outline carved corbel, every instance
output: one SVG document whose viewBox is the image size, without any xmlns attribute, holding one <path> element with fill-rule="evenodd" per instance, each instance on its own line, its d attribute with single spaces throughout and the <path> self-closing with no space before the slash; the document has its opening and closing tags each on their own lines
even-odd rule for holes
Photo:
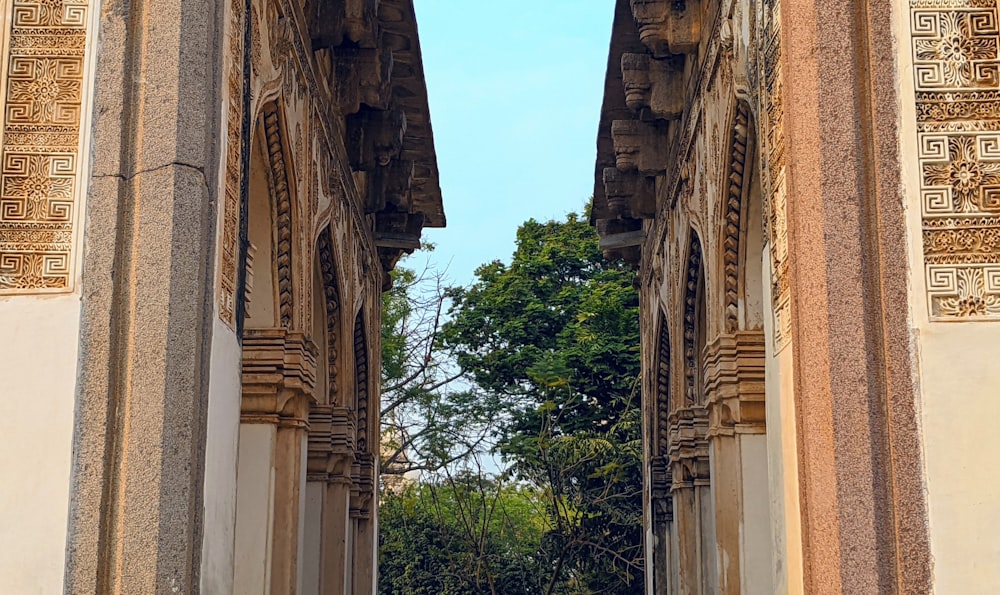
<svg viewBox="0 0 1000 595">
<path fill-rule="evenodd" d="M 656 59 L 647 54 L 627 53 L 622 55 L 621 66 L 627 108 L 639 113 L 647 109 L 656 119 L 673 120 L 680 118 L 683 112 L 684 102 L 683 75 L 683 57 L 675 56 L 663 59 Z"/>
<path fill-rule="evenodd" d="M 309 414 L 308 455 L 308 469 L 309 481 L 321 481 L 347 483 L 352 482 L 352 467 L 355 457 L 353 445 L 356 441 L 356 424 L 353 413 L 349 408 L 312 404 Z"/>
<path fill-rule="evenodd" d="M 391 98 L 391 75 L 394 63 L 391 49 L 385 46 L 376 49 L 352 47 L 336 49 L 334 53 L 335 66 L 336 96 L 341 112 L 345 116 L 355 114 L 365 105 L 372 108 L 385 109 Z"/>
<path fill-rule="evenodd" d="M 691 487 L 704 484 L 695 482 L 703 481 L 706 486 L 709 478 L 708 467 L 709 454 L 708 441 L 708 411 L 706 407 L 695 406 L 678 409 L 671 413 L 669 420 L 669 452 L 673 468 L 672 472 L 673 484 L 675 490 L 679 487 Z"/>
<path fill-rule="evenodd" d="M 310 32 L 314 49 L 324 47 L 336 47 L 349 43 L 366 48 L 375 47 L 377 43 L 378 15 L 378 0 L 314 0 L 313 8 L 310 12 L 313 16 L 310 22 Z"/>
<path fill-rule="evenodd" d="M 405 113 L 401 108 L 393 107 L 387 110 L 372 109 L 363 106 L 359 112 L 347 118 L 347 130 L 346 141 L 348 154 L 352 168 L 356 171 L 372 171 L 378 166 L 386 166 L 400 154 L 407 126 Z"/>
<path fill-rule="evenodd" d="M 655 179 L 641 175 L 636 171 L 623 172 L 615 168 L 605 168 L 603 172 L 603 179 L 608 206 L 612 213 L 620 217 L 630 217 L 640 219 L 654 218 L 656 209 L 655 192 Z"/>
<path fill-rule="evenodd" d="M 656 522 L 669 522 L 673 520 L 673 512 L 671 492 L 672 486 L 672 471 L 669 458 L 661 456 L 651 458 L 650 479 L 651 497 L 653 501 L 653 507 Z"/>
<path fill-rule="evenodd" d="M 701 0 L 631 0 L 632 12 L 639 29 L 640 40 L 660 59 L 671 54 L 691 54 L 697 49 L 701 36 L 701 17 L 702 11 Z"/>
<path fill-rule="evenodd" d="M 616 168 L 624 172 L 638 170 L 642 175 L 653 176 L 664 173 L 666 166 L 666 133 L 657 125 L 636 120 L 616 120 L 612 122 L 611 132 L 616 159 Z"/>
<path fill-rule="evenodd" d="M 765 347 L 763 331 L 740 331 L 730 335 L 721 336 L 706 348 L 706 390 L 709 414 L 709 435 L 731 435 L 735 433 L 763 433 L 765 429 Z"/>
</svg>

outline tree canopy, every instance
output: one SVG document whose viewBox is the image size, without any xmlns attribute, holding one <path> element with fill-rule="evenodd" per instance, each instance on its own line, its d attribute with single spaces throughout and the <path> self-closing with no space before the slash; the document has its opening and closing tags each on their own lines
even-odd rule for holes
<svg viewBox="0 0 1000 595">
<path fill-rule="evenodd" d="M 641 460 L 638 378 L 640 374 L 638 300 L 633 284 L 634 272 L 623 264 L 604 261 L 597 236 L 584 215 L 571 214 L 563 221 L 527 221 L 518 229 L 516 249 L 509 264 L 496 261 L 481 266 L 471 287 L 449 289 L 446 320 L 434 340 L 435 350 L 449 355 L 474 388 L 469 396 L 494 424 L 489 426 L 491 441 L 504 467 L 491 481 L 512 483 L 536 500 L 543 522 L 531 561 L 522 571 L 535 573 L 532 581 L 522 580 L 520 590 L 502 590 L 497 593 L 642 593 Z"/>
</svg>

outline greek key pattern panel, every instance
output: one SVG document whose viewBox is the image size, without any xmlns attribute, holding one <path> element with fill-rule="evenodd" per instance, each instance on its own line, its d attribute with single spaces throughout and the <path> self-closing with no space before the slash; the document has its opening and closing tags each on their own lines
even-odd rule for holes
<svg viewBox="0 0 1000 595">
<path fill-rule="evenodd" d="M 14 0 L 10 3 L 8 42 L 3 54 L 6 62 L 0 180 L 0 294 L 71 291 L 73 287 L 74 254 L 80 173 L 79 152 L 90 0 Z"/>
<path fill-rule="evenodd" d="M 1000 33 L 997 0 L 910 0 L 910 20 L 915 82 L 923 246 L 930 316 L 934 321 L 1000 319 Z"/>
</svg>

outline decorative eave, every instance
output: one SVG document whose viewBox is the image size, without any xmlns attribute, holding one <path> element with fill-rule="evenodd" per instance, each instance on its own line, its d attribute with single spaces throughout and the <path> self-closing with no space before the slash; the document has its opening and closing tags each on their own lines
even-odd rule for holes
<svg viewBox="0 0 1000 595">
<path fill-rule="evenodd" d="M 680 48 L 690 52 L 694 46 L 680 43 L 669 46 L 659 42 L 659 34 L 678 28 L 683 16 L 694 12 L 674 4 L 645 0 L 617 0 L 605 80 L 605 89 L 598 131 L 594 194 L 590 222 L 597 228 L 606 257 L 623 259 L 638 265 L 643 239 L 643 220 L 654 218 L 657 208 L 657 195 L 667 169 L 669 125 L 683 115 L 684 54 L 670 54 L 665 48 Z M 644 37 L 636 12 L 642 10 L 646 33 Z M 698 28 L 679 27 L 694 35 Z M 653 16 L 657 27 L 651 30 L 648 22 Z"/>
<path fill-rule="evenodd" d="M 425 79 L 416 17 L 412 0 L 381 0 L 378 7 L 379 21 L 383 28 L 383 43 L 392 51 L 393 63 L 391 82 L 393 100 L 406 114 L 406 130 L 400 159 L 414 163 L 411 188 L 412 198 L 411 213 L 423 215 L 423 227 L 441 228 L 446 225 Z"/>
</svg>

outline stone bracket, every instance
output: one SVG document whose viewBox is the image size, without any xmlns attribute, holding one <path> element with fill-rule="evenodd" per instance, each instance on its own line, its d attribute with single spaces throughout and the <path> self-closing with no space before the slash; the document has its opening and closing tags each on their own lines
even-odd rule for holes
<svg viewBox="0 0 1000 595">
<path fill-rule="evenodd" d="M 313 17 L 310 21 L 310 33 L 314 49 L 328 47 L 336 47 L 346 44 L 353 44 L 363 48 L 375 47 L 378 40 L 378 0 L 312 0 L 313 9 L 307 12 Z"/>
<path fill-rule="evenodd" d="M 634 18 L 639 29 L 640 39 L 659 59 L 673 54 L 687 54 L 695 52 L 701 39 L 702 19 L 702 0 L 630 0 Z"/>
<path fill-rule="evenodd" d="M 617 169 L 623 172 L 636 171 L 647 176 L 655 176 L 665 172 L 667 157 L 666 134 L 662 127 L 652 123 L 643 122 L 638 120 L 613 120 L 611 128 L 611 132 L 614 148 Z"/>
<path fill-rule="evenodd" d="M 630 217 L 638 219 L 651 219 L 655 217 L 656 209 L 655 178 L 644 176 L 635 171 L 622 172 L 616 168 L 604 168 L 603 177 L 607 202 L 612 214 L 621 217 Z"/>
<path fill-rule="evenodd" d="M 626 53 L 622 55 L 621 66 L 626 105 L 630 109 L 640 114 L 645 119 L 677 120 L 683 115 L 684 102 L 684 56 L 673 56 L 659 60 L 647 54 Z"/>
<path fill-rule="evenodd" d="M 392 71 L 394 64 L 392 50 L 384 46 L 378 49 L 349 47 L 336 49 L 333 54 L 335 65 L 335 74 L 334 78 L 336 98 L 342 114 L 349 115 L 357 113 L 363 105 L 380 109 L 387 109 L 391 96 Z"/>
<path fill-rule="evenodd" d="M 407 126 L 406 115 L 402 109 L 395 107 L 383 110 L 362 106 L 359 112 L 347 117 L 346 146 L 352 170 L 370 172 L 378 166 L 385 167 L 401 153 Z"/>
</svg>

